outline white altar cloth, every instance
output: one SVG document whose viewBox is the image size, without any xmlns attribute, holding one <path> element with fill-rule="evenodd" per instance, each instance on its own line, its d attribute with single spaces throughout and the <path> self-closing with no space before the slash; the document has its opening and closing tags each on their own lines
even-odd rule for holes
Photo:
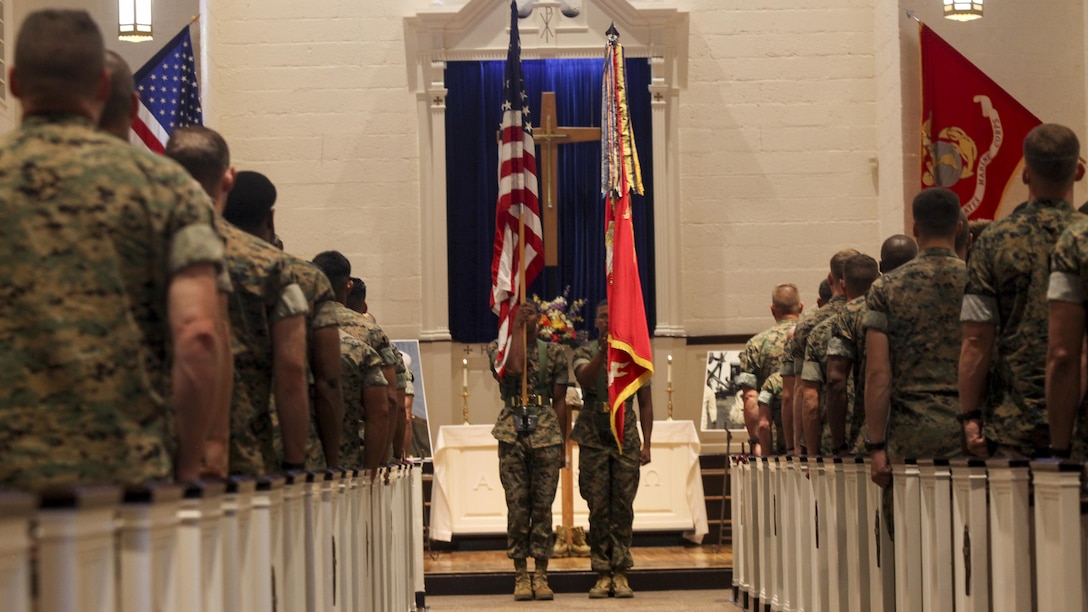
<svg viewBox="0 0 1088 612">
<path fill-rule="evenodd" d="M 502 534 L 506 532 L 506 515 L 505 498 L 498 471 L 497 441 L 490 434 L 492 424 L 480 425 L 442 426 L 438 433 L 433 458 L 434 472 L 430 512 L 430 535 L 435 540 L 450 541 L 453 535 Z M 708 531 L 704 494 L 699 463 L 700 442 L 693 421 L 655 421 L 652 439 L 652 463 L 642 467 L 638 493 L 634 502 L 634 531 L 683 530 L 685 538 L 699 544 Z M 575 525 L 588 526 L 588 509 L 578 490 L 578 446 L 572 447 Z M 561 522 L 561 484 L 553 506 L 554 523 Z"/>
</svg>

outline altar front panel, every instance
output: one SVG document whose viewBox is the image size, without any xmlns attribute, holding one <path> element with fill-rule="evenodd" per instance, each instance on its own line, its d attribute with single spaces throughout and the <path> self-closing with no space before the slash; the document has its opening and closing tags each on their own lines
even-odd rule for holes
<svg viewBox="0 0 1088 612">
<path fill-rule="evenodd" d="M 432 488 L 431 533 L 435 540 L 449 541 L 453 535 L 501 534 L 506 532 L 506 506 L 498 471 L 497 442 L 490 435 L 491 425 L 444 426 L 439 431 L 434 454 L 435 477 Z M 635 516 L 633 527 L 635 531 L 656 531 L 683 530 L 688 539 L 699 543 L 707 532 L 705 504 L 698 462 L 699 440 L 692 421 L 659 421 L 654 424 L 651 464 L 642 467 L 639 488 L 634 504 Z M 588 526 L 588 509 L 578 490 L 578 446 L 572 445 L 574 525 Z M 562 489 L 561 483 L 553 506 L 555 524 L 561 523 Z"/>
</svg>

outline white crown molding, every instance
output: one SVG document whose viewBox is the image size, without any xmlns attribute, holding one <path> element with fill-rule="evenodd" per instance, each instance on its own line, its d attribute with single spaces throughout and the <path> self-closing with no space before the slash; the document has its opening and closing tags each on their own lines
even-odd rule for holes
<svg viewBox="0 0 1088 612">
<path fill-rule="evenodd" d="M 679 103 L 687 75 L 688 15 L 663 1 L 637 5 L 625 0 L 583 0 L 575 17 L 562 16 L 556 0 L 536 0 L 531 16 L 519 21 L 523 59 L 603 58 L 606 43 L 605 32 L 613 22 L 620 33 L 626 57 L 647 59 L 651 62 L 652 124 L 643 129 L 653 129 L 655 252 L 657 335 L 683 336 L 682 313 L 681 263 L 679 201 Z M 435 4 L 404 18 L 408 88 L 416 94 L 419 135 L 421 216 L 426 235 L 422 254 L 423 300 L 422 337 L 449 338 L 446 219 L 445 132 L 445 68 L 449 61 L 506 60 L 509 39 L 509 3 L 492 0 L 469 0 L 458 7 Z"/>
</svg>

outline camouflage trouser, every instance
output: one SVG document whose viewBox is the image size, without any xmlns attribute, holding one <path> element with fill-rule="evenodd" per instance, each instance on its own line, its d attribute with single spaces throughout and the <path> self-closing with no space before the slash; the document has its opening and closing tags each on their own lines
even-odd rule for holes
<svg viewBox="0 0 1088 612">
<path fill-rule="evenodd" d="M 589 534 L 587 540 L 591 550 L 591 569 L 598 572 L 625 570 L 633 566 L 630 548 L 632 539 L 633 503 L 638 487 L 640 476 L 640 458 L 638 453 L 627 453 L 621 456 L 617 449 L 590 448 L 582 446 L 579 450 L 579 489 L 589 508 Z"/>
<path fill-rule="evenodd" d="M 550 558 L 554 542 L 552 527 L 552 506 L 556 493 L 562 456 L 562 445 L 556 445 L 533 449 L 527 436 L 521 436 L 516 443 L 499 442 L 498 456 L 501 482 L 504 488 L 507 507 L 508 546 L 507 555 L 511 559 L 538 558 Z"/>
</svg>

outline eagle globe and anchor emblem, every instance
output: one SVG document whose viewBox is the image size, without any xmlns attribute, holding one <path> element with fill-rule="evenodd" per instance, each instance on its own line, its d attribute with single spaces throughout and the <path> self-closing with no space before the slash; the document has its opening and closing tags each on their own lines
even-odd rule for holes
<svg viewBox="0 0 1088 612">
<path fill-rule="evenodd" d="M 993 138 L 990 148 L 980 156 L 976 143 L 964 129 L 956 126 L 944 127 L 932 139 L 932 114 L 923 122 L 921 135 L 923 162 L 922 184 L 926 187 L 938 186 L 952 188 L 960 181 L 974 178 L 975 188 L 973 196 L 962 204 L 963 212 L 970 216 L 978 207 L 984 198 L 986 185 L 986 169 L 999 152 L 1003 138 L 1003 132 L 998 112 L 993 106 L 988 96 L 975 96 L 973 100 L 981 105 L 982 116 L 990 120 Z"/>
</svg>

